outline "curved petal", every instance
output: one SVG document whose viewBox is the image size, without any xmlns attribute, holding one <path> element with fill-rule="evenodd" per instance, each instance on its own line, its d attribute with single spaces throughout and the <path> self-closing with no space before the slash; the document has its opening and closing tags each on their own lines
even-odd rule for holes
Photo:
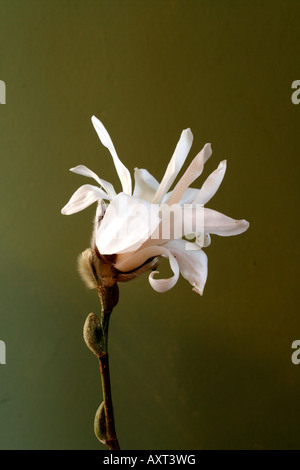
<svg viewBox="0 0 300 470">
<path fill-rule="evenodd" d="M 136 168 L 134 174 L 135 181 L 135 185 L 133 195 L 135 197 L 143 199 L 150 202 L 153 198 L 158 188 L 159 184 L 155 178 L 145 169 L 140 169 Z"/>
<path fill-rule="evenodd" d="M 169 290 L 177 283 L 179 276 L 179 267 L 177 261 L 170 251 L 166 250 L 166 256 L 168 256 L 170 264 L 170 266 L 173 272 L 173 276 L 169 278 L 165 279 L 161 279 L 153 278 L 154 274 L 159 273 L 159 271 L 152 271 L 149 276 L 149 282 L 153 289 L 158 292 L 161 293 L 165 292 Z"/>
<path fill-rule="evenodd" d="M 146 262 L 150 258 L 162 255 L 164 251 L 162 246 L 153 246 L 155 245 L 140 249 L 134 252 L 123 253 L 117 255 L 117 259 L 115 265 L 116 269 L 120 270 L 122 272 L 127 272 L 132 271 L 138 268 Z"/>
<path fill-rule="evenodd" d="M 200 176 L 203 170 L 205 163 L 212 154 L 211 144 L 207 143 L 203 148 L 193 160 L 181 178 L 176 185 L 167 203 L 171 205 L 179 202 L 182 197 L 184 193 L 188 188 L 194 181 L 194 180 Z"/>
<path fill-rule="evenodd" d="M 150 236 L 160 222 L 159 213 L 159 207 L 141 199 L 121 193 L 115 197 L 108 207 L 105 214 L 96 236 L 96 244 L 100 253 L 108 255 L 137 250 Z"/>
<path fill-rule="evenodd" d="M 201 233 L 196 235 L 196 241 L 195 241 L 200 247 L 204 247 L 204 248 L 208 247 L 211 243 L 211 238 L 209 233 L 205 233 L 203 234 Z"/>
<path fill-rule="evenodd" d="M 210 174 L 202 186 L 200 190 L 195 198 L 193 202 L 195 203 L 199 203 L 204 205 L 214 196 L 218 189 L 221 184 L 225 174 L 227 164 L 226 160 L 221 162 L 216 170 Z"/>
<path fill-rule="evenodd" d="M 69 215 L 80 211 L 84 209 L 98 200 L 103 199 L 107 200 L 110 199 L 108 195 L 98 187 L 86 184 L 82 186 L 74 193 L 69 201 L 63 208 L 60 212 L 65 215 Z"/>
<path fill-rule="evenodd" d="M 153 271 L 149 276 L 149 282 L 153 289 L 161 293 L 166 291 L 170 289 L 177 283 L 179 276 L 179 269 L 178 264 L 175 258 L 169 250 L 164 247 L 160 246 L 153 246 L 140 250 L 136 251 L 135 253 L 127 253 L 122 255 L 118 255 L 117 260 L 115 267 L 119 270 L 123 272 L 128 272 L 137 269 L 149 259 L 153 257 L 160 256 L 169 257 L 170 266 L 173 272 L 173 277 L 166 279 L 157 279 L 153 277 L 155 273 L 156 275 L 160 271 Z"/>
<path fill-rule="evenodd" d="M 181 275 L 190 282 L 196 292 L 202 295 L 207 278 L 208 272 L 208 267 L 207 269 L 208 262 L 206 254 L 194 243 L 192 243 L 182 240 L 175 240 L 164 245 L 173 255 L 177 261 Z"/>
<path fill-rule="evenodd" d="M 110 197 L 112 200 L 116 195 L 116 193 L 112 184 L 104 180 L 99 178 L 96 173 L 95 173 L 84 165 L 79 165 L 75 167 L 70 169 L 71 172 L 95 179 L 103 188 L 107 193 Z"/>
<path fill-rule="evenodd" d="M 181 136 L 178 142 L 172 157 L 169 163 L 163 178 L 155 195 L 152 202 L 157 203 L 161 202 L 164 196 L 168 191 L 171 186 L 175 180 L 185 161 L 191 147 L 193 140 L 193 136 L 191 131 L 189 128 L 182 131 Z"/>
<path fill-rule="evenodd" d="M 130 173 L 129 171 L 121 161 L 118 156 L 112 141 L 106 129 L 99 119 L 94 116 L 92 116 L 91 120 L 100 140 L 104 146 L 108 148 L 113 158 L 116 170 L 119 176 L 122 186 L 124 194 L 125 193 L 131 196 L 132 192 L 132 185 Z"/>
</svg>

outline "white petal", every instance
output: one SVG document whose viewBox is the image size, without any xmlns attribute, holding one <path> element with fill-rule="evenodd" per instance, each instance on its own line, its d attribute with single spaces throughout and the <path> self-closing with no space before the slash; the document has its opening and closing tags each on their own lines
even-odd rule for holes
<svg viewBox="0 0 300 470">
<path fill-rule="evenodd" d="M 170 205 L 177 203 L 180 201 L 184 193 L 188 188 L 194 181 L 194 180 L 200 176 L 203 170 L 205 163 L 212 154 L 211 146 L 208 142 L 193 160 L 175 187 L 167 203 Z"/>
<path fill-rule="evenodd" d="M 117 260 L 114 266 L 119 270 L 123 272 L 127 272 L 132 271 L 138 268 L 142 265 L 148 260 L 153 257 L 163 255 L 164 251 L 162 246 L 151 246 L 144 248 L 140 249 L 135 252 L 122 253 L 117 255 Z"/>
<path fill-rule="evenodd" d="M 159 214 L 159 207 L 148 202 L 122 193 L 116 196 L 107 209 L 96 236 L 96 244 L 101 254 L 114 254 L 137 250 L 150 236 L 160 222 Z"/>
<path fill-rule="evenodd" d="M 145 169 L 140 169 L 136 168 L 134 174 L 135 181 L 135 185 L 134 189 L 133 196 L 139 198 L 149 201 L 152 201 L 156 192 L 158 188 L 159 184 L 155 178 Z"/>
<path fill-rule="evenodd" d="M 179 276 L 179 269 L 178 264 L 175 258 L 169 250 L 164 247 L 160 246 L 153 246 L 143 249 L 139 250 L 134 253 L 130 253 L 118 255 L 117 260 L 115 267 L 119 270 L 123 272 L 128 272 L 137 269 L 149 259 L 156 256 L 163 256 L 169 258 L 170 266 L 172 270 L 174 275 L 170 278 L 166 279 L 159 279 L 153 278 L 154 274 L 160 273 L 157 271 L 153 271 L 149 276 L 149 282 L 153 289 L 161 293 L 166 291 L 170 289 L 177 283 Z"/>
<path fill-rule="evenodd" d="M 193 242 L 198 249 L 204 247 L 204 248 L 208 247 L 211 243 L 211 238 L 209 234 L 210 233 L 201 232 L 203 233 L 197 233 L 187 234 L 185 235 L 185 239 L 192 241 L 193 239 Z"/>
<path fill-rule="evenodd" d="M 185 161 L 191 147 L 193 140 L 193 136 L 191 131 L 189 128 L 182 131 L 181 136 L 178 142 L 172 157 L 169 163 L 163 178 L 156 193 L 152 202 L 157 203 L 161 202 L 164 196 L 168 191 L 171 186 L 175 180 Z"/>
<path fill-rule="evenodd" d="M 206 208 L 204 208 L 204 224 L 205 232 L 212 234 L 216 234 L 220 236 L 231 236 L 240 234 L 246 231 L 249 226 L 249 222 L 245 220 L 235 220 L 219 212 Z"/>
<path fill-rule="evenodd" d="M 205 233 L 203 234 L 201 233 L 196 235 L 196 243 L 201 247 L 208 247 L 211 243 L 211 238 L 209 233 Z"/>
<path fill-rule="evenodd" d="M 74 193 L 69 201 L 63 208 L 60 212 L 65 215 L 69 215 L 80 211 L 84 209 L 98 200 L 103 199 L 107 200 L 110 199 L 108 195 L 98 187 L 86 184 L 82 186 Z"/>
<path fill-rule="evenodd" d="M 108 205 L 104 203 L 104 201 L 102 200 L 100 201 L 99 201 L 96 212 L 96 218 L 103 218 L 107 209 Z"/>
<path fill-rule="evenodd" d="M 191 204 L 197 196 L 200 190 L 195 188 L 187 188 L 187 189 L 183 194 L 180 200 L 180 205 Z M 162 203 L 168 203 L 166 202 L 170 199 L 172 192 L 172 191 L 169 191 L 164 197 L 162 201 Z"/>
<path fill-rule="evenodd" d="M 79 165 L 75 167 L 70 169 L 70 171 L 74 172 L 74 173 L 93 178 L 100 184 L 110 197 L 112 200 L 116 195 L 116 193 L 112 184 L 104 180 L 99 178 L 96 173 L 95 173 L 84 165 Z"/>
<path fill-rule="evenodd" d="M 122 186 L 124 193 L 131 195 L 132 193 L 132 186 L 130 173 L 129 171 L 120 160 L 116 152 L 115 148 L 109 135 L 106 129 L 99 119 L 92 115 L 92 122 L 97 133 L 103 145 L 108 148 L 113 158 L 116 170 L 119 176 Z"/>
<path fill-rule="evenodd" d="M 198 195 L 199 191 L 199 189 L 193 188 L 188 188 L 183 194 L 180 200 L 180 205 L 191 204 L 194 200 L 197 195 Z"/>
<path fill-rule="evenodd" d="M 200 190 L 194 200 L 194 203 L 206 204 L 215 194 L 221 184 L 225 174 L 226 168 L 226 159 L 220 163 L 218 167 L 214 172 L 210 174 L 202 186 Z"/>
<path fill-rule="evenodd" d="M 103 200 L 99 200 L 98 203 L 94 220 L 92 236 L 91 241 L 91 246 L 95 246 L 96 240 L 96 235 L 99 228 L 101 224 L 108 206 Z"/>
<path fill-rule="evenodd" d="M 180 272 L 184 278 L 188 280 L 196 292 L 202 295 L 207 278 L 208 271 L 207 266 L 207 255 L 193 243 L 187 242 L 183 240 L 174 240 L 163 246 L 166 248 L 173 254 L 177 261 L 179 266 Z"/>
<path fill-rule="evenodd" d="M 93 242 L 94 244 L 95 235 L 103 219 L 108 206 L 103 200 L 99 201 L 98 200 L 98 204 L 95 217 L 94 220 L 94 227 L 93 238 Z"/>
<path fill-rule="evenodd" d="M 159 207 L 162 217 L 161 223 L 153 233 L 150 240 L 146 242 L 147 246 L 153 244 L 159 245 L 164 244 L 174 239 L 178 239 L 186 235 L 194 234 L 216 234 L 222 236 L 226 236 L 237 235 L 244 232 L 249 227 L 249 223 L 244 220 L 235 220 L 225 215 L 213 210 L 203 207 L 203 204 L 181 206 L 178 203 L 171 206 L 164 205 Z M 204 246 L 207 242 L 204 240 Z"/>
<path fill-rule="evenodd" d="M 153 289 L 158 292 L 161 293 L 165 292 L 169 290 L 177 283 L 179 276 L 179 267 L 177 261 L 170 251 L 166 250 L 166 254 L 169 258 L 170 266 L 172 270 L 174 275 L 170 278 L 164 279 L 157 279 L 153 277 L 155 273 L 156 274 L 160 272 L 158 271 L 154 271 L 150 273 L 149 278 L 149 282 Z"/>
</svg>

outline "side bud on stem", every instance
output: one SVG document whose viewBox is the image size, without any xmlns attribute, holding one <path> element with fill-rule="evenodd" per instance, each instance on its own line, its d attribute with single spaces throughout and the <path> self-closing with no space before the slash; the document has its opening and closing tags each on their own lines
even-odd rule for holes
<svg viewBox="0 0 300 470">
<path fill-rule="evenodd" d="M 113 409 L 111 393 L 108 352 L 108 333 L 109 321 L 112 310 L 118 302 L 119 296 L 119 291 L 115 275 L 117 271 L 113 267 L 109 259 L 98 254 L 96 250 L 87 249 L 79 258 L 79 272 L 89 288 L 96 288 L 101 302 L 102 310 L 100 319 L 94 313 L 90 313 L 86 319 L 83 330 L 83 337 L 89 349 L 98 357 L 100 369 L 103 395 L 104 400 L 101 404 L 96 413 L 94 424 L 94 429 L 96 436 L 102 443 L 107 445 L 112 450 L 120 450 L 117 438 L 114 424 Z"/>
<path fill-rule="evenodd" d="M 94 313 L 90 313 L 85 322 L 83 330 L 83 336 L 88 348 L 98 357 L 101 376 L 103 395 L 104 400 L 101 404 L 96 413 L 94 424 L 94 429 L 96 436 L 100 441 L 108 446 L 110 450 L 120 450 L 115 430 L 111 392 L 109 369 L 108 348 L 108 333 L 109 321 L 113 308 L 117 305 L 119 298 L 119 293 L 118 282 L 126 282 L 137 277 L 146 271 L 156 269 L 158 262 L 158 258 L 152 258 L 137 269 L 131 272 L 123 273 L 114 268 L 115 256 L 101 255 L 95 246 L 86 250 L 78 257 L 78 269 L 81 276 L 88 288 L 96 288 L 101 302 L 102 310 L 100 319 Z"/>
<path fill-rule="evenodd" d="M 87 346 L 96 356 L 100 356 L 103 352 L 103 333 L 99 318 L 94 313 L 90 313 L 87 318 L 84 324 L 83 332 L 83 336 Z"/>
<path fill-rule="evenodd" d="M 96 413 L 94 423 L 94 431 L 96 436 L 101 443 L 106 444 L 107 439 L 106 420 L 105 411 L 104 400 L 99 407 Z"/>
</svg>

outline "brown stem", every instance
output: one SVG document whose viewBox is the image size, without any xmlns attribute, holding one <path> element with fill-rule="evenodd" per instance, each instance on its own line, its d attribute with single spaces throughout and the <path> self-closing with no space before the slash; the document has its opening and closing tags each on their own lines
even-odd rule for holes
<svg viewBox="0 0 300 470">
<path fill-rule="evenodd" d="M 109 358 L 107 353 L 99 356 L 100 370 L 102 383 L 104 403 L 105 414 L 106 422 L 106 436 L 107 434 L 106 445 L 112 450 L 120 450 L 120 449 L 115 429 L 113 409 L 111 390 L 110 378 L 109 369 Z"/>
<path fill-rule="evenodd" d="M 102 351 L 98 356 L 100 368 L 102 387 L 103 393 L 106 428 L 106 444 L 110 450 L 120 450 L 115 428 L 114 419 L 112 399 L 109 367 L 108 344 L 108 337 L 109 321 L 111 313 L 118 300 L 119 291 L 118 289 L 117 282 L 111 286 L 99 286 L 98 292 L 102 306 L 102 312 L 100 320 L 103 335 Z"/>
</svg>

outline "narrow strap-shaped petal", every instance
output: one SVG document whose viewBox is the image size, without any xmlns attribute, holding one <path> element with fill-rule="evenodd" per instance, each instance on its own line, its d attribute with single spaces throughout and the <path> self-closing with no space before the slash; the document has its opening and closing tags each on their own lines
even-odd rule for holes
<svg viewBox="0 0 300 470">
<path fill-rule="evenodd" d="M 116 195 L 116 193 L 112 184 L 104 180 L 99 178 L 98 175 L 84 165 L 79 165 L 75 167 L 70 169 L 71 172 L 78 174 L 95 179 L 103 188 L 107 193 L 110 197 L 112 200 Z"/>
<path fill-rule="evenodd" d="M 135 197 L 143 199 L 150 202 L 153 198 L 158 188 L 159 184 L 155 178 L 145 169 L 140 169 L 136 168 L 134 174 L 135 181 L 135 185 L 133 195 Z"/>
<path fill-rule="evenodd" d="M 199 189 L 193 188 L 187 188 L 187 189 L 182 196 L 180 200 L 180 205 L 190 204 L 192 203 L 199 192 Z"/>
<path fill-rule="evenodd" d="M 180 205 L 189 204 L 193 203 L 194 200 L 198 194 L 200 190 L 201 189 L 191 188 L 187 188 L 180 200 Z M 170 199 L 172 192 L 173 191 L 169 191 L 164 197 L 162 201 L 163 204 L 168 202 L 167 201 Z"/>
<path fill-rule="evenodd" d="M 84 209 L 94 203 L 95 201 L 103 199 L 108 200 L 110 199 L 108 195 L 98 187 L 87 184 L 82 186 L 74 193 L 69 201 L 63 208 L 60 212 L 65 215 L 69 215 L 80 211 Z"/>
<path fill-rule="evenodd" d="M 182 197 L 184 193 L 188 188 L 194 181 L 194 180 L 200 176 L 203 170 L 205 163 L 212 154 L 211 146 L 208 142 L 203 148 L 197 155 L 193 160 L 175 187 L 167 203 L 171 205 L 179 202 Z"/>
<path fill-rule="evenodd" d="M 249 227 L 249 222 L 245 220 L 236 220 L 225 215 L 212 209 L 204 208 L 204 226 L 205 232 L 211 234 L 215 234 L 221 236 L 229 236 L 238 235 L 246 231 Z"/>
<path fill-rule="evenodd" d="M 99 119 L 92 115 L 92 122 L 100 140 L 105 147 L 107 147 L 111 154 L 114 161 L 115 167 L 121 182 L 124 194 L 125 193 L 131 196 L 132 192 L 132 185 L 130 173 L 129 171 L 121 161 L 118 156 L 112 141 L 106 129 Z"/>
<path fill-rule="evenodd" d="M 222 236 L 229 236 L 241 234 L 249 228 L 249 223 L 245 220 L 235 220 L 219 212 L 206 208 L 202 204 L 192 205 L 186 205 L 183 207 L 178 204 L 175 204 L 169 207 L 165 205 L 160 207 L 161 222 L 151 235 L 151 237 L 144 243 L 143 248 L 154 245 L 163 245 L 172 240 L 181 238 L 186 235 L 197 234 L 199 243 L 205 246 L 211 241 L 206 234 L 216 234 Z"/>
<path fill-rule="evenodd" d="M 135 251 L 149 238 L 160 222 L 159 213 L 159 206 L 137 198 L 120 193 L 113 200 L 108 207 L 105 214 L 96 236 L 96 244 L 100 253 L 106 255 Z"/>
<path fill-rule="evenodd" d="M 193 202 L 198 203 L 205 205 L 215 194 L 220 186 L 224 177 L 226 169 L 226 159 L 220 163 L 218 167 L 215 171 L 211 173 L 203 184 Z"/>
<path fill-rule="evenodd" d="M 164 245 L 173 255 L 176 259 L 178 263 L 181 275 L 190 282 L 196 292 L 202 295 L 207 278 L 208 272 L 208 262 L 206 254 L 194 243 L 189 242 L 182 240 L 175 240 Z"/>
<path fill-rule="evenodd" d="M 163 178 L 152 201 L 154 203 L 160 203 L 167 192 L 175 180 L 185 161 L 191 147 L 193 140 L 193 136 L 191 131 L 189 128 L 182 131 L 181 136 L 178 142 L 172 157 L 169 163 Z"/>
<path fill-rule="evenodd" d="M 203 207 L 200 203 L 196 207 L 190 206 L 192 207 L 187 206 L 182 209 L 182 220 L 179 216 L 174 222 L 174 232 L 176 236 L 172 238 L 178 238 L 187 234 L 194 233 L 202 233 L 215 234 L 221 236 L 231 236 L 240 234 L 247 230 L 249 226 L 249 222 L 245 220 L 236 220 L 221 213 L 214 210 Z"/>
</svg>

